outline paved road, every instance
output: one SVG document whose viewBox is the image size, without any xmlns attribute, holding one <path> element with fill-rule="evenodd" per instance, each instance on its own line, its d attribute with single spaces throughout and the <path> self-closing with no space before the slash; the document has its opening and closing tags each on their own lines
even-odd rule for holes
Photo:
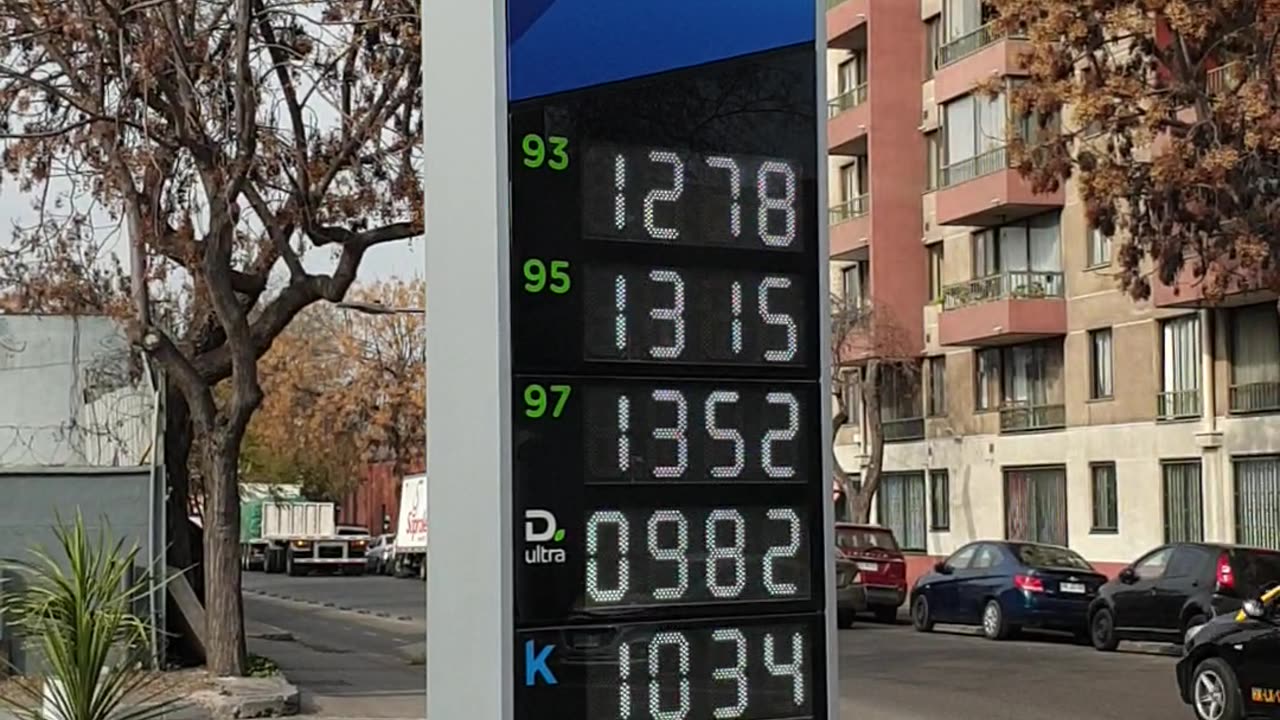
<svg viewBox="0 0 1280 720">
<path fill-rule="evenodd" d="M 916 633 L 907 625 L 885 626 L 867 620 L 840 634 L 841 705 L 843 720 L 1019 720 L 1032 716 L 1038 720 L 1149 720 L 1191 717 L 1190 710 L 1177 699 L 1173 670 L 1175 658 L 1149 649 L 1106 654 L 1073 644 L 1069 639 L 1033 636 L 1008 642 L 991 642 L 962 629 L 941 628 L 932 634 Z M 393 655 L 425 637 L 425 585 L 419 581 L 382 578 L 294 578 L 246 574 L 245 588 L 312 600 L 315 606 L 245 594 L 250 618 L 266 613 L 266 622 L 291 629 L 297 628 L 322 646 L 359 648 L 361 652 Z M 422 667 L 407 675 L 402 668 L 385 682 L 394 686 L 385 692 L 403 692 L 405 683 L 422 683 Z M 375 612 L 414 617 L 411 623 L 376 618 Z M 307 613 L 324 613 L 323 631 L 317 617 Z M 289 608 L 303 608 L 300 616 Z"/>
</svg>

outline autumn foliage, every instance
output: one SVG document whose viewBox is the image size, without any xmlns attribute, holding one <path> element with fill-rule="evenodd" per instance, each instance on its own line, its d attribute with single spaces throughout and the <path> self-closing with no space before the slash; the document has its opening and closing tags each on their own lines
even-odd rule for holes
<svg viewBox="0 0 1280 720">
<path fill-rule="evenodd" d="M 277 341 L 259 364 L 265 398 L 249 427 L 242 464 L 245 478 L 282 483 L 301 482 L 307 497 L 337 499 L 351 489 L 367 463 L 388 462 L 401 469 L 421 466 L 425 449 L 425 320 L 421 312 L 364 313 L 318 304 L 305 311 Z M 393 308 L 421 310 L 426 293 L 421 280 L 387 282 L 353 291 L 354 301 Z"/>
<path fill-rule="evenodd" d="M 163 370 L 168 386 L 165 447 L 174 564 L 186 564 L 194 554 L 186 537 L 187 455 L 195 449 L 202 484 L 204 592 L 208 665 L 218 675 L 242 675 L 246 656 L 240 595 L 237 478 L 241 443 L 251 417 L 265 396 L 256 365 L 296 317 L 314 303 L 343 300 L 366 253 L 376 245 L 419 237 L 423 230 L 423 198 L 419 178 L 423 144 L 420 3 L 410 0 L 0 0 L 0 178 L 31 199 L 31 210 L 0 254 L 0 291 L 20 289 L 25 303 L 47 308 L 109 307 L 127 318 L 132 340 Z M 309 261 L 316 251 L 334 257 L 327 271 Z M 127 263 L 108 260 L 114 251 L 127 255 Z"/>
<path fill-rule="evenodd" d="M 1147 297 L 1153 277 L 1172 286 L 1185 267 L 1201 284 L 1205 298 L 1216 299 L 1232 284 L 1242 282 L 1280 288 L 1280 51 L 1280 0 L 989 0 L 998 14 L 996 29 L 1028 36 L 1027 81 L 1012 88 L 1010 106 L 1016 117 L 1035 117 L 1043 128 L 1061 121 L 1061 131 L 1013 139 L 1011 156 L 1037 189 L 1055 188 L 1073 178 L 1094 227 L 1121 240 L 1122 285 L 1136 298 Z"/>
</svg>

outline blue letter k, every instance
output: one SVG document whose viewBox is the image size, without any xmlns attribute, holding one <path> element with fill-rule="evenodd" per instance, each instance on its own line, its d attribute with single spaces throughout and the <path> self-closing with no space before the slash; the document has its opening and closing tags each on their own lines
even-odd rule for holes
<svg viewBox="0 0 1280 720">
<path fill-rule="evenodd" d="M 544 647 L 535 656 L 535 641 L 529 640 L 525 644 L 526 686 L 532 686 L 536 684 L 535 677 L 540 674 L 544 683 L 554 685 L 559 683 L 546 664 L 548 658 L 555 646 L 550 644 Z"/>
</svg>

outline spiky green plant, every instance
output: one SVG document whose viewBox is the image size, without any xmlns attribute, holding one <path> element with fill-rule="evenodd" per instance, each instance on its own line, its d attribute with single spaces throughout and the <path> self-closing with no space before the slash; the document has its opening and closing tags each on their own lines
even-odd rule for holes
<svg viewBox="0 0 1280 720">
<path fill-rule="evenodd" d="M 132 612 L 136 602 L 145 599 L 154 586 L 147 570 L 140 579 L 132 575 L 139 555 L 137 544 L 127 548 L 123 540 L 112 541 L 105 526 L 92 539 L 79 512 L 69 526 L 58 517 L 54 529 L 61 558 L 41 548 L 30 549 L 31 560 L 7 560 L 3 564 L 22 579 L 21 586 L 0 598 L 5 621 L 43 654 L 46 666 L 45 678 L 22 678 L 17 683 L 25 699 L 0 699 L 25 720 L 45 720 L 43 704 L 48 695 L 52 711 L 65 720 L 152 720 L 173 710 L 178 700 L 160 698 L 164 690 L 156 687 L 154 673 L 147 672 L 152 625 Z"/>
</svg>

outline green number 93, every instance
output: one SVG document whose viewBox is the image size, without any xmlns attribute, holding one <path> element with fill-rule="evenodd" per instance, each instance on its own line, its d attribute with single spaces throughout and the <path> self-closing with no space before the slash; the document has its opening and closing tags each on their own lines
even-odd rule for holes
<svg viewBox="0 0 1280 720">
<path fill-rule="evenodd" d="M 524 155 L 523 162 L 526 167 L 533 168 L 539 168 L 545 164 L 553 170 L 560 171 L 567 169 L 569 165 L 568 145 L 570 140 L 561 136 L 550 136 L 545 140 L 537 134 L 529 133 L 522 138 L 522 148 Z M 550 152 L 548 153 L 548 144 L 550 144 Z"/>
</svg>

